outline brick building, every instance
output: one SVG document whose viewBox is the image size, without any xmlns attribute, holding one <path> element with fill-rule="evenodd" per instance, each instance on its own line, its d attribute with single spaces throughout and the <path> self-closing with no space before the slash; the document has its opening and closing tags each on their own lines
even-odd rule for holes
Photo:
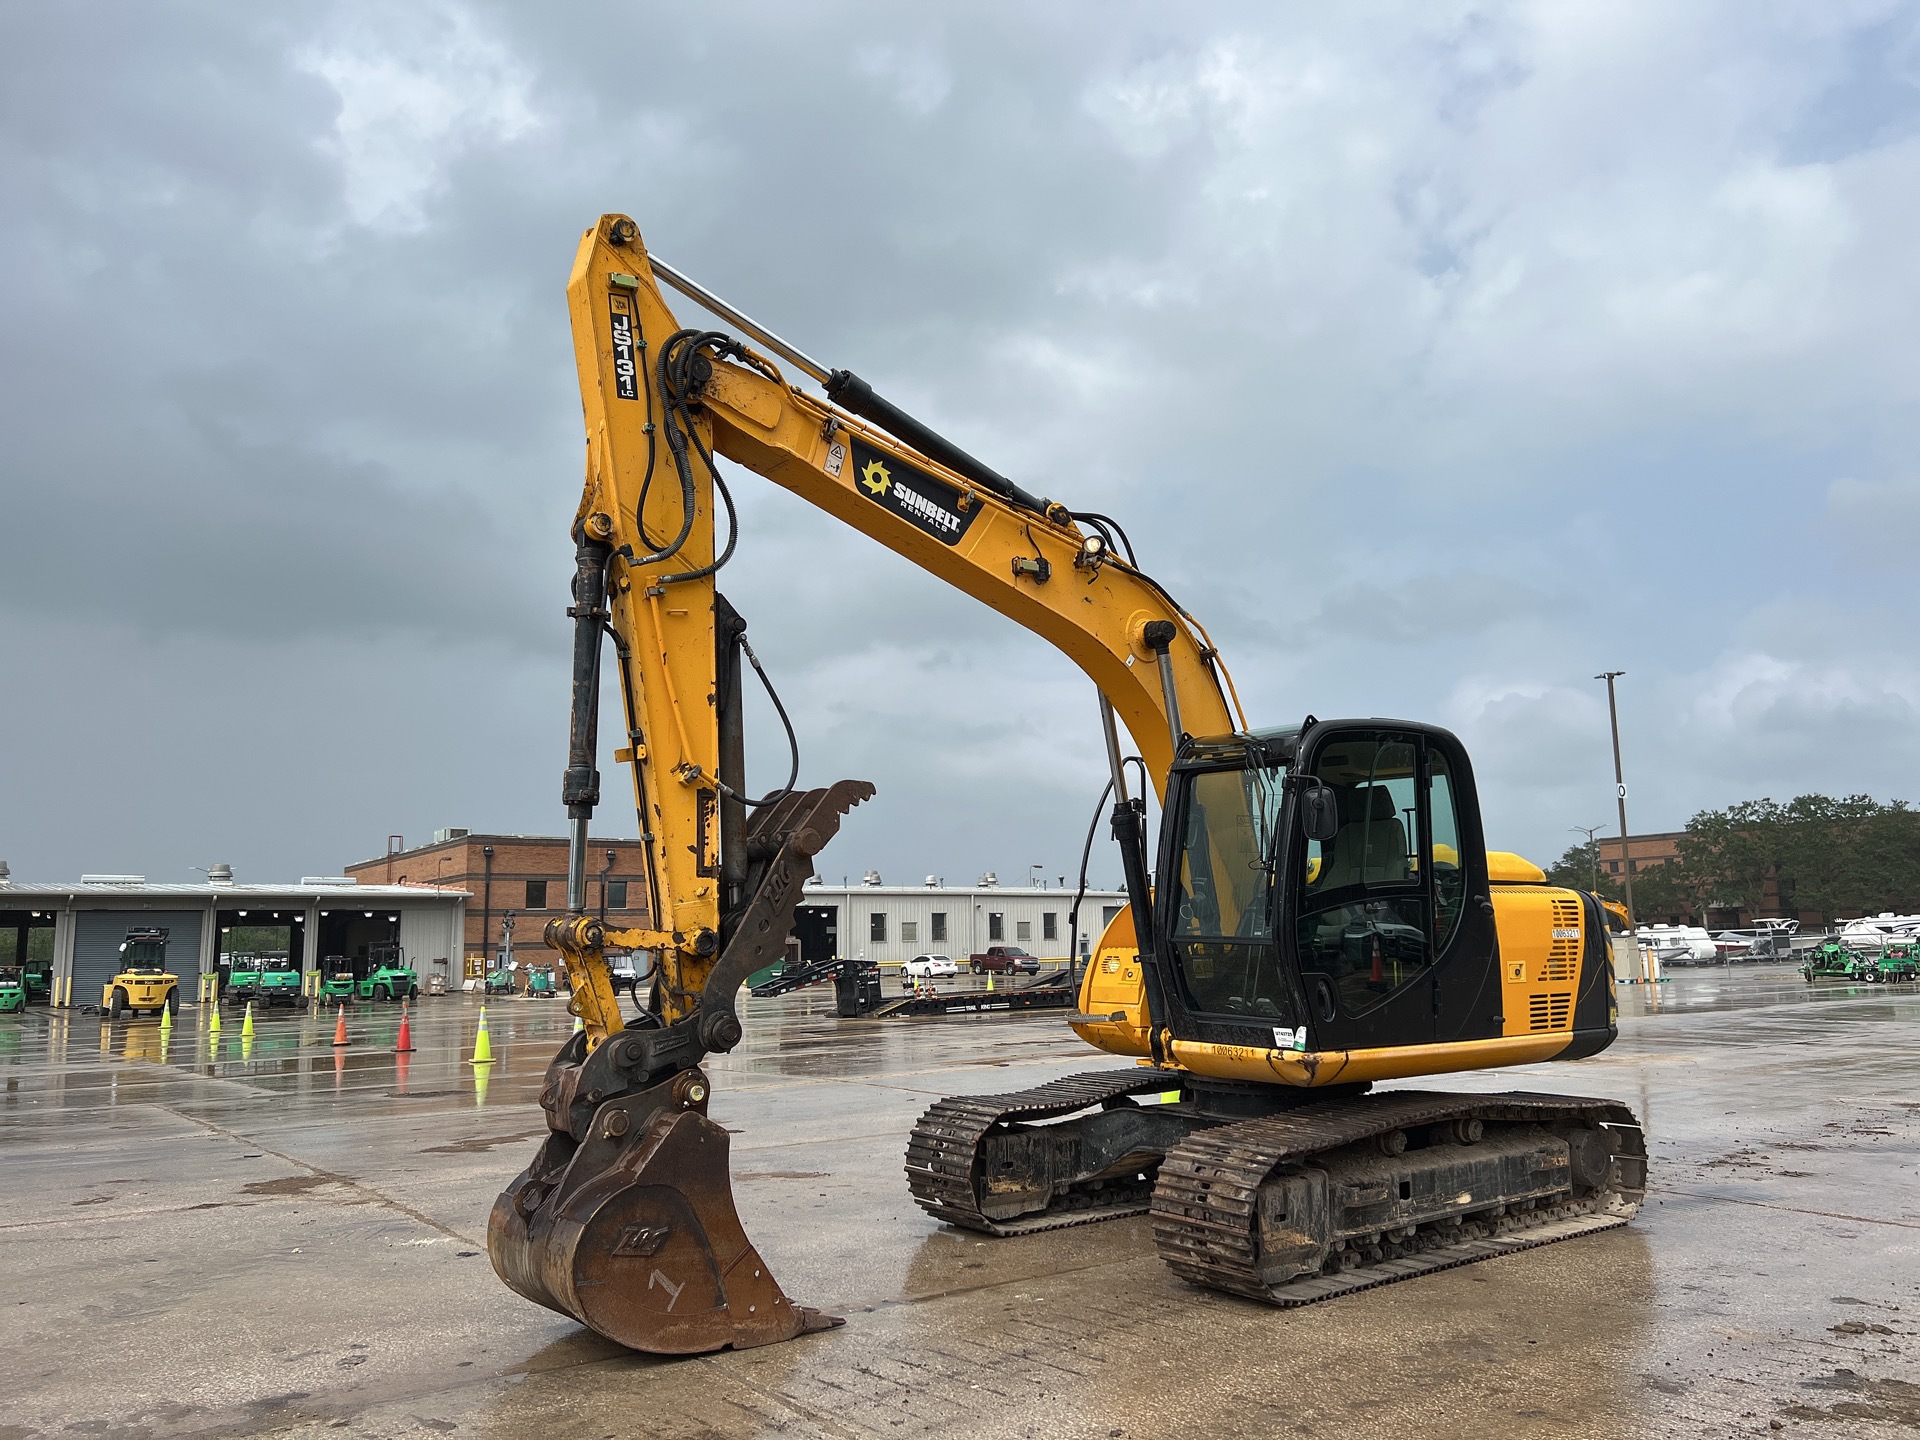
<svg viewBox="0 0 1920 1440">
<path fill-rule="evenodd" d="M 346 874 L 362 885 L 441 887 L 467 892 L 464 953 L 468 978 L 481 973 L 486 956 L 503 949 L 503 922 L 511 916 L 514 950 L 539 949 L 545 923 L 565 913 L 568 847 L 564 837 L 480 834 L 454 829 L 437 832 L 433 843 L 407 848 L 401 836 L 390 836 L 387 855 L 346 866 Z M 589 841 L 587 898 L 590 910 L 616 928 L 642 927 L 651 924 L 645 888 L 645 853 L 640 841 L 596 838 Z"/>
<path fill-rule="evenodd" d="M 1608 837 L 1596 835 L 1595 840 L 1602 872 L 1615 877 L 1671 862 L 1678 858 L 1678 843 L 1685 836 L 1685 831 L 1646 834 L 1629 836 L 1624 847 L 1619 836 Z"/>
</svg>

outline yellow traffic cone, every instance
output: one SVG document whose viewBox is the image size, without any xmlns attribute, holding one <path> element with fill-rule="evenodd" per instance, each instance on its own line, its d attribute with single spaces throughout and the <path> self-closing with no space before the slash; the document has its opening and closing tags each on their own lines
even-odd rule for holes
<svg viewBox="0 0 1920 1440">
<path fill-rule="evenodd" d="M 211 1034 L 217 1035 L 221 1029 L 221 1022 L 219 1004 L 217 996 L 211 1005 L 211 1017 L 209 1029 Z"/>
<path fill-rule="evenodd" d="M 242 1041 L 252 1041 L 255 1032 L 253 1002 L 248 1001 L 243 1023 L 242 1032 Z"/>
<path fill-rule="evenodd" d="M 471 1063 L 477 1066 L 490 1065 L 493 1061 L 489 1031 L 487 1025 L 485 1008 L 483 1004 L 480 1010 L 479 1021 Z"/>
<path fill-rule="evenodd" d="M 578 1034 L 585 1031 L 584 1018 L 576 1014 L 573 1021 L 572 1033 Z"/>
<path fill-rule="evenodd" d="M 987 973 L 987 984 L 986 988 L 989 994 L 995 992 L 995 973 L 990 970 Z"/>
<path fill-rule="evenodd" d="M 160 1029 L 163 1035 L 171 1030 L 173 1022 L 173 1009 L 170 1004 L 162 1008 L 160 1024 Z"/>
</svg>

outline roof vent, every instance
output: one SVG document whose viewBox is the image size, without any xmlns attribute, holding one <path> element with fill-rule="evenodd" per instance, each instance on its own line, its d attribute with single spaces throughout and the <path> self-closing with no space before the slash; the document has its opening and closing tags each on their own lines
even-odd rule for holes
<svg viewBox="0 0 1920 1440">
<path fill-rule="evenodd" d="M 878 887 L 883 883 L 880 873 L 870 869 L 863 874 L 863 885 L 869 887 Z"/>
<path fill-rule="evenodd" d="M 352 877 L 344 876 L 306 876 L 301 878 L 299 882 L 301 886 L 326 887 L 334 886 L 349 887 L 354 887 L 357 883 Z"/>
<path fill-rule="evenodd" d="M 206 873 L 210 884 L 215 885 L 232 885 L 234 882 L 231 864 L 219 863 L 210 867 Z"/>
<path fill-rule="evenodd" d="M 10 883 L 10 868 L 8 864 L 5 860 L 0 860 L 0 885 L 5 885 Z"/>
<path fill-rule="evenodd" d="M 993 888 L 998 886 L 998 878 L 996 873 L 991 871 L 983 873 L 979 878 L 978 883 L 979 888 Z"/>
<path fill-rule="evenodd" d="M 434 830 L 434 843 L 443 844 L 454 840 L 468 837 L 471 833 L 470 829 L 455 827 L 453 828 L 442 828 Z"/>
<path fill-rule="evenodd" d="M 80 878 L 81 884 L 125 885 L 130 886 L 146 884 L 146 877 L 142 875 L 104 874 L 83 874 Z"/>
<path fill-rule="evenodd" d="M 927 888 L 939 888 L 942 882 L 939 877 L 932 875 L 925 876 L 925 884 Z"/>
</svg>

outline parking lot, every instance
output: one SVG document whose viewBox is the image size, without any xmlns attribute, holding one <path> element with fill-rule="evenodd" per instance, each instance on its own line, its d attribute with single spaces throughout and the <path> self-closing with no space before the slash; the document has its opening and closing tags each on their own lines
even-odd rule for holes
<svg viewBox="0 0 1920 1440">
<path fill-rule="evenodd" d="M 835 1020 L 829 990 L 748 1003 L 746 1044 L 714 1062 L 714 1117 L 733 1130 L 735 1189 L 746 1228 L 794 1299 L 847 1316 L 844 1329 L 770 1349 L 672 1362 L 630 1355 L 506 1291 L 484 1258 L 487 1209 L 544 1132 L 534 1098 L 546 1062 L 571 1025 L 562 1001 L 514 998 L 487 1006 L 495 1064 L 467 1065 L 481 1008 L 476 996 L 421 1001 L 411 1057 L 393 1054 L 397 1009 L 359 1007 L 337 1049 L 332 1012 L 262 1016 L 250 1043 L 189 1007 L 173 1029 L 48 1011 L 0 1017 L 0 1348 L 0 1436 L 283 1434 L 573 1436 L 1140 1436 L 1185 1433 L 1202 1413 L 1210 1436 L 1884 1434 L 1920 1425 L 1920 1093 L 1920 998 L 1911 987 L 1809 986 L 1785 966 L 1679 971 L 1660 987 L 1621 986 L 1623 1038 L 1591 1061 L 1459 1079 L 1463 1089 L 1533 1088 L 1619 1097 L 1644 1116 L 1654 1162 L 1649 1204 L 1633 1227 L 1283 1313 L 1189 1287 L 1165 1272 L 1139 1219 L 996 1242 L 934 1225 L 909 1202 L 900 1168 L 906 1129 L 941 1094 L 1011 1089 L 1103 1063 L 1052 1015 L 882 1022 Z"/>
</svg>

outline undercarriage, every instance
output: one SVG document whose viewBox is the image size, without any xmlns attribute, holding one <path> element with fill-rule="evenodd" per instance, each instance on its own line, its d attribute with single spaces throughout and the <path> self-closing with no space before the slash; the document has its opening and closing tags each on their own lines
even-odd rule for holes
<svg viewBox="0 0 1920 1440">
<path fill-rule="evenodd" d="M 1014 1094 L 946 1099 L 931 1107 L 912 1133 L 905 1167 L 916 1202 L 939 1219 L 986 1234 L 1006 1236 L 1150 1212 L 1157 1251 L 1175 1272 L 1192 1283 L 1288 1307 L 1625 1224 L 1637 1211 L 1646 1185 L 1645 1141 L 1630 1110 L 1613 1101 L 1539 1094 L 1452 1095 L 1418 1091 L 1324 1093 L 1210 1086 L 1178 1071 L 1139 1068 L 1084 1074 Z M 1270 1112 L 1245 1118 L 1261 1102 Z"/>
</svg>

